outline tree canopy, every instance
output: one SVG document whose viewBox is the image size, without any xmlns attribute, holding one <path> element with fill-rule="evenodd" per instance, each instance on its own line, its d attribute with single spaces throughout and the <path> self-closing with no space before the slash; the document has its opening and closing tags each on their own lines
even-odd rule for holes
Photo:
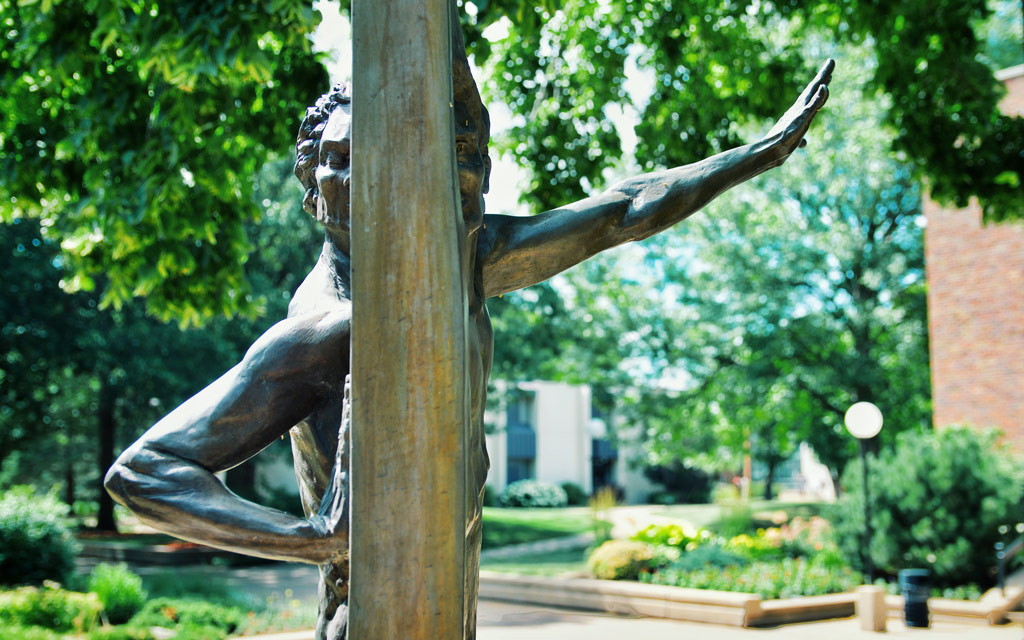
<svg viewBox="0 0 1024 640">
<path fill-rule="evenodd" d="M 290 157 L 271 162 L 256 177 L 257 193 L 265 212 L 262 221 L 245 225 L 257 246 L 248 269 L 253 299 L 260 301 L 264 317 L 256 320 L 214 318 L 200 329 L 183 330 L 149 316 L 141 300 L 128 301 L 118 309 L 101 307 L 97 291 L 61 292 L 59 282 L 68 275 L 58 244 L 41 233 L 40 220 L 26 219 L 0 225 L 0 268 L 6 276 L 0 283 L 0 308 L 5 309 L 0 325 L 0 487 L 29 480 L 44 486 L 62 483 L 67 503 L 84 500 L 99 503 L 99 528 L 114 528 L 113 503 L 99 483 L 118 451 L 170 409 L 230 368 L 268 325 L 284 316 L 290 295 L 313 263 L 321 232 L 301 208 L 302 191 L 289 173 Z"/>
<path fill-rule="evenodd" d="M 67 292 L 99 288 L 101 305 L 119 305 L 141 296 L 150 311 L 188 326 L 216 314 L 254 311 L 256 303 L 243 268 L 252 246 L 243 226 L 263 215 L 255 196 L 255 177 L 271 151 L 288 150 L 304 110 L 326 87 L 326 74 L 311 49 L 310 34 L 317 16 L 307 1 L 289 0 L 258 2 L 109 2 L 93 0 L 21 0 L 0 3 L 0 19 L 6 42 L 0 54 L 0 178 L 4 192 L 0 204 L 0 222 L 29 217 L 40 220 L 44 234 L 62 248 L 68 271 L 60 285 Z"/>
<path fill-rule="evenodd" d="M 191 325 L 217 314 L 254 311 L 244 264 L 252 245 L 243 224 L 261 216 L 251 180 L 272 150 L 289 150 L 302 109 L 324 90 L 327 79 L 308 38 L 319 20 L 307 1 L 189 2 L 70 0 L 19 0 L 0 3 L 6 45 L 0 52 L 0 167 L 0 221 L 37 217 L 50 238 L 60 243 L 68 270 L 62 285 L 67 292 L 98 287 L 104 305 L 142 296 L 149 311 Z M 1002 117 L 995 108 L 1001 92 L 984 55 L 1007 64 L 1006 39 L 1018 35 L 984 21 L 992 12 L 985 0 L 869 2 L 669 0 L 460 0 L 469 49 L 486 72 L 480 83 L 491 98 L 509 105 L 518 119 L 503 144 L 534 177 L 525 197 L 534 210 L 561 205 L 604 183 L 604 172 L 621 161 L 621 139 L 606 114 L 610 104 L 638 110 L 636 161 L 645 169 L 685 163 L 742 142 L 745 124 L 781 113 L 818 61 L 814 39 L 872 44 L 872 86 L 886 121 L 897 132 L 892 147 L 906 156 L 937 198 L 961 203 L 978 194 L 990 220 L 1021 216 L 1022 119 Z M 654 74 L 654 91 L 634 105 L 624 79 L 632 65 Z"/>
<path fill-rule="evenodd" d="M 468 47 L 491 71 L 486 87 L 494 99 L 510 105 L 519 118 L 506 144 L 535 176 L 526 197 L 539 209 L 557 206 L 580 194 L 581 186 L 601 183 L 601 172 L 619 158 L 619 140 L 605 113 L 609 104 L 631 105 L 639 111 L 637 159 L 643 169 L 684 164 L 741 143 L 738 130 L 747 123 L 780 114 L 820 60 L 807 60 L 808 55 L 823 57 L 822 47 L 806 46 L 824 38 L 839 44 L 870 43 L 873 52 L 871 85 L 884 121 L 897 131 L 891 146 L 913 163 L 916 179 L 927 179 L 933 197 L 965 206 L 970 196 L 978 195 L 989 221 L 1024 217 L 1024 192 L 1022 188 L 1024 119 L 1004 116 L 996 108 L 1004 90 L 987 64 L 1006 64 L 1004 39 L 1017 34 L 987 27 L 984 21 L 1005 4 L 980 0 L 903 0 L 883 3 L 855 0 L 828 2 L 797 0 L 762 1 L 576 0 L 564 2 L 513 0 L 466 0 L 476 9 Z M 654 90 L 645 103 L 633 105 L 624 83 L 629 60 L 654 74 Z M 506 37 L 484 38 L 486 28 L 502 23 Z M 1016 61 L 1024 61 L 1018 36 Z"/>
<path fill-rule="evenodd" d="M 749 439 L 753 456 L 771 469 L 794 452 L 798 442 L 808 441 L 837 475 L 856 449 L 843 429 L 843 414 L 852 403 L 867 399 L 879 405 L 887 417 L 882 440 L 890 444 L 899 431 L 925 428 L 931 423 L 920 192 L 909 170 L 887 146 L 893 135 L 861 94 L 871 71 L 862 65 L 836 81 L 830 111 L 822 114 L 812 143 L 774 176 L 735 189 L 683 224 L 650 240 L 597 257 L 541 290 L 512 294 L 490 304 L 496 329 L 495 373 L 515 380 L 538 376 L 595 385 L 595 401 L 643 429 L 638 434 L 652 464 L 676 461 L 717 468 L 739 460 Z M 540 337 L 515 342 L 515 349 L 500 344 L 505 331 Z M 841 52 L 847 62 L 863 62 L 864 47 Z"/>
</svg>

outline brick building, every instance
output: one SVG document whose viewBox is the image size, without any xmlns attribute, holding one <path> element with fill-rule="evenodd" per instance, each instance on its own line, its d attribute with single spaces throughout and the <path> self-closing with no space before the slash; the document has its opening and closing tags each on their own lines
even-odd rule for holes
<svg viewBox="0 0 1024 640">
<path fill-rule="evenodd" d="M 946 208 L 926 199 L 923 207 L 927 220 L 925 238 L 932 382 L 935 427 L 957 424 L 1000 427 L 1018 450 L 1024 451 L 1024 223 L 982 225 L 981 210 L 975 202 L 965 210 Z M 1024 64 L 1003 71 L 996 76 L 1007 84 L 1008 93 L 1000 107 L 1007 113 L 1024 115 Z"/>
</svg>

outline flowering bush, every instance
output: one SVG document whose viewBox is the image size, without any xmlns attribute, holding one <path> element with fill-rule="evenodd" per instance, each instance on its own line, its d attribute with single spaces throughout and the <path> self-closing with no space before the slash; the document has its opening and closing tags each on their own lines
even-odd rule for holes
<svg viewBox="0 0 1024 640">
<path fill-rule="evenodd" d="M 611 540 L 604 543 L 592 552 L 587 561 L 588 568 L 592 574 L 599 579 L 618 580 L 636 580 L 641 573 L 652 569 L 662 563 L 663 556 L 659 556 L 655 547 L 641 542 L 621 540 Z"/>
<path fill-rule="evenodd" d="M 846 591 L 859 584 L 862 577 L 847 566 L 833 541 L 829 522 L 816 516 L 806 520 L 797 517 L 788 523 L 726 538 L 701 529 L 688 529 L 674 524 L 649 526 L 633 535 L 632 542 L 654 545 L 650 557 L 637 573 L 640 581 L 656 584 L 755 593 L 767 598 L 781 598 L 804 595 L 816 595 Z M 666 549 L 678 554 L 675 559 L 666 553 Z"/>
<path fill-rule="evenodd" d="M 702 529 L 686 529 L 676 524 L 656 525 L 652 524 L 631 536 L 631 540 L 658 546 L 674 547 L 682 550 L 691 551 L 701 544 L 712 540 L 713 536 L 709 531 Z"/>
</svg>

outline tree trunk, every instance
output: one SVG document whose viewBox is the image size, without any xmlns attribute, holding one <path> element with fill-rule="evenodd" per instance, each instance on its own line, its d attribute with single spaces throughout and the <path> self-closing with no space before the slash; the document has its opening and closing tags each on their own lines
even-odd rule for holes
<svg viewBox="0 0 1024 640">
<path fill-rule="evenodd" d="M 73 507 L 75 500 L 76 485 L 73 464 L 73 457 L 69 450 L 66 455 L 65 477 L 64 496 L 64 501 L 68 506 Z"/>
<path fill-rule="evenodd" d="M 767 472 L 765 480 L 764 500 L 772 500 L 774 497 L 774 490 L 773 486 L 776 470 L 778 463 L 777 459 L 773 456 L 768 456 L 766 461 L 767 467 Z"/>
<path fill-rule="evenodd" d="M 99 444 L 98 461 L 99 476 L 98 485 L 98 498 L 99 508 L 96 529 L 100 531 L 118 532 L 114 516 L 114 502 L 103 486 L 103 481 L 115 458 L 116 400 L 116 388 L 112 382 L 105 380 L 101 389 L 97 418 L 98 440 Z"/>
</svg>

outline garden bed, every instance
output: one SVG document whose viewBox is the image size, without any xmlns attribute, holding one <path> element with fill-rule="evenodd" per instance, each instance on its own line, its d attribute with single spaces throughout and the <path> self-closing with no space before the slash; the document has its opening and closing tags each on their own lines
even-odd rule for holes
<svg viewBox="0 0 1024 640">
<path fill-rule="evenodd" d="M 855 614 L 855 596 L 851 593 L 768 601 L 755 594 L 645 584 L 640 583 L 577 578 L 546 578 L 481 571 L 480 597 L 490 599 L 529 604 L 571 607 L 585 610 L 745 627 L 785 624 L 793 622 L 849 617 Z"/>
</svg>

